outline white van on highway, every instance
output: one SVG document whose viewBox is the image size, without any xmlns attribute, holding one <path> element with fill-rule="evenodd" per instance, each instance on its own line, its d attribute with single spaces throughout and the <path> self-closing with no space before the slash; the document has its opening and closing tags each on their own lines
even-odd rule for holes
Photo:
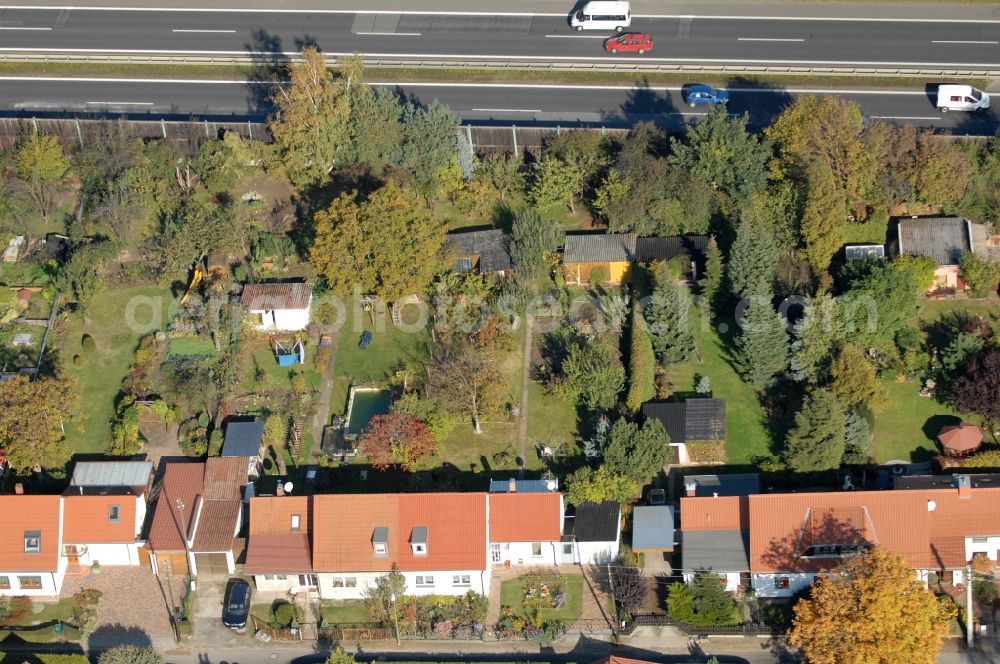
<svg viewBox="0 0 1000 664">
<path fill-rule="evenodd" d="M 943 112 L 951 110 L 962 111 L 972 111 L 988 109 L 990 104 L 989 95 L 973 87 L 966 85 L 955 85 L 950 84 L 938 86 L 936 107 Z"/>
<path fill-rule="evenodd" d="M 630 5 L 627 1 L 618 1 L 594 0 L 585 4 L 580 10 L 573 14 L 570 20 L 570 25 L 578 31 L 587 30 L 613 30 L 620 33 L 629 27 L 631 18 Z"/>
</svg>

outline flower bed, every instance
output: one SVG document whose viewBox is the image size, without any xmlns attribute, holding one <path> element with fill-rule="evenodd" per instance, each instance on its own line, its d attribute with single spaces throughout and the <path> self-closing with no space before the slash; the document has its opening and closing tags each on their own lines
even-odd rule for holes
<svg viewBox="0 0 1000 664">
<path fill-rule="evenodd" d="M 566 603 L 566 585 L 564 580 L 560 575 L 552 574 L 530 574 L 520 577 L 521 587 L 523 595 L 522 603 L 525 607 L 538 608 L 551 608 L 558 609 L 564 607 Z"/>
</svg>

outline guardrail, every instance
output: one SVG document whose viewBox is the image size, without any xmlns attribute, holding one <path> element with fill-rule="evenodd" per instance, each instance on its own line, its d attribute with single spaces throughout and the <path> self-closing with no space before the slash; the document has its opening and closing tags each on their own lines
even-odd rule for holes
<svg viewBox="0 0 1000 664">
<path fill-rule="evenodd" d="M 590 61 L 549 59 L 459 58 L 427 56 L 363 56 L 363 63 L 369 67 L 392 68 L 511 71 L 658 73 L 689 73 L 848 76 L 902 77 L 1000 78 L 1000 68 L 967 68 L 953 67 L 833 65 L 822 63 L 758 64 L 714 62 L 710 63 L 682 62 L 639 62 L 600 60 Z M 0 52 L 0 62 L 31 62 L 50 63 L 223 65 L 234 66 L 284 64 L 299 60 L 296 54 L 228 54 L 187 52 L 182 54 L 130 52 L 62 52 L 56 50 L 49 52 Z M 329 54 L 333 60 L 339 54 Z"/>
</svg>

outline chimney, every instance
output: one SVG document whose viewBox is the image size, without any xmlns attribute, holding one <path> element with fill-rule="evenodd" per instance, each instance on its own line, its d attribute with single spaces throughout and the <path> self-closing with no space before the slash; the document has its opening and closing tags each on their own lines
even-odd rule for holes
<svg viewBox="0 0 1000 664">
<path fill-rule="evenodd" d="M 689 482 L 685 484 L 686 494 L 687 497 L 693 497 L 696 495 L 697 485 L 695 482 Z"/>
<path fill-rule="evenodd" d="M 516 481 L 514 478 L 510 478 L 508 484 L 508 492 L 512 493 L 516 493 L 517 490 Z"/>
<path fill-rule="evenodd" d="M 23 495 L 24 493 L 24 487 L 22 483 L 16 483 L 14 487 L 14 493 L 17 495 Z"/>
<path fill-rule="evenodd" d="M 79 495 L 81 495 L 81 497 L 84 493 L 84 489 L 82 485 L 81 485 L 77 488 L 79 488 Z"/>
<path fill-rule="evenodd" d="M 958 490 L 959 499 L 971 499 L 972 495 L 971 490 L 971 477 L 968 475 L 956 475 L 955 478 Z"/>
</svg>

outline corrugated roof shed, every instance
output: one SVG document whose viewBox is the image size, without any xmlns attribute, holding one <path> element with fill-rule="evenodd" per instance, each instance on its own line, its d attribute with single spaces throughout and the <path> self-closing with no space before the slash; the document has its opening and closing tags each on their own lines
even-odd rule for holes
<svg viewBox="0 0 1000 664">
<path fill-rule="evenodd" d="M 461 232 L 453 232 L 446 235 L 446 248 L 459 258 L 467 258 L 478 257 L 478 268 L 480 272 L 486 273 L 510 270 L 512 266 L 507 236 L 500 229 L 491 229 Z"/>
<path fill-rule="evenodd" d="M 127 461 L 125 462 L 78 462 L 74 467 L 70 486 L 110 486 L 147 487 L 152 471 L 152 463 L 147 461 Z"/>
<path fill-rule="evenodd" d="M 720 441 L 726 439 L 726 410 L 725 400 L 710 398 L 692 398 L 682 402 L 646 402 L 642 407 L 643 416 L 648 419 L 653 418 L 660 420 L 669 436 L 671 442 L 680 443 L 698 441 Z"/>
<path fill-rule="evenodd" d="M 709 240 L 708 236 L 701 236 L 691 235 L 689 236 L 646 237 L 636 238 L 636 257 L 639 262 L 645 263 L 663 260 L 669 260 L 678 256 L 685 255 L 698 262 L 704 262 Z"/>
<path fill-rule="evenodd" d="M 221 453 L 221 457 L 236 457 L 253 458 L 259 455 L 262 442 L 264 421 L 254 420 L 256 421 L 237 421 L 229 422 L 226 426 L 224 442 Z"/>
<path fill-rule="evenodd" d="M 298 282 L 290 283 L 249 284 L 244 287 L 241 298 L 242 305 L 250 312 L 260 312 L 278 310 L 300 310 L 309 308 L 312 292 L 312 284 Z"/>
<path fill-rule="evenodd" d="M 898 222 L 898 231 L 899 253 L 927 256 L 934 259 L 939 265 L 957 265 L 964 254 L 973 251 L 969 235 L 969 221 L 963 218 L 953 217 L 938 218 L 902 219 Z"/>
<path fill-rule="evenodd" d="M 635 260 L 636 254 L 636 234 L 566 234 L 563 263 L 618 262 L 631 262 Z"/>
<path fill-rule="evenodd" d="M 584 542 L 613 542 L 618 540 L 619 533 L 621 508 L 618 503 L 610 501 L 599 503 L 586 502 L 576 507 L 574 518 L 574 536 L 577 541 Z"/>
<path fill-rule="evenodd" d="M 760 475 L 756 473 L 735 473 L 733 474 L 712 474 L 688 475 L 684 477 L 685 488 L 690 484 L 695 485 L 695 495 L 709 497 L 716 496 L 745 496 L 762 492 Z"/>
</svg>

